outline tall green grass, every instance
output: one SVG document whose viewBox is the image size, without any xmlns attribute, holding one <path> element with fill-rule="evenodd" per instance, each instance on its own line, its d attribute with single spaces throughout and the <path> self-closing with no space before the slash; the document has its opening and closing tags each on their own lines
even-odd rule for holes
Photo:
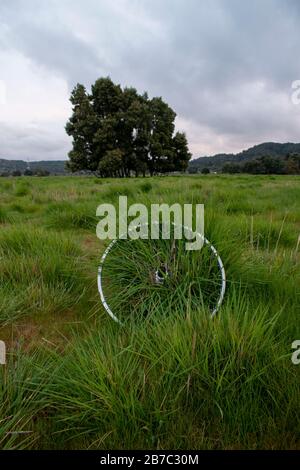
<svg viewBox="0 0 300 470">
<path fill-rule="evenodd" d="M 86 290 L 84 279 L 85 272 L 84 263 L 84 255 L 77 244 L 70 237 L 27 225 L 20 225 L 12 227 L 7 227 L 0 232 L 0 290 L 1 294 L 0 307 L 0 322 L 5 324 L 25 315 L 37 313 L 41 315 L 46 315 L 50 312 L 59 313 L 76 305 Z"/>
<path fill-rule="evenodd" d="M 291 343 L 300 337 L 300 274 L 299 259 L 300 209 L 299 177 L 288 177 L 207 175 L 194 177 L 109 180 L 73 177 L 45 178 L 0 178 L 0 339 L 7 341 L 8 365 L 0 367 L 0 447 L 6 449 L 140 448 L 149 449 L 276 449 L 300 448 L 300 368 L 291 363 Z M 200 259 L 189 260 L 182 252 L 180 266 L 187 279 L 160 286 L 151 283 L 151 276 L 158 262 L 144 243 L 135 243 L 133 251 L 123 249 L 116 253 L 110 272 L 110 283 L 106 287 L 112 303 L 127 319 L 122 326 L 113 322 L 102 308 L 97 291 L 96 276 L 100 258 L 107 243 L 100 242 L 95 235 L 97 206 L 103 202 L 118 203 L 118 195 L 128 195 L 128 202 L 157 203 L 205 203 L 205 235 L 216 247 L 224 262 L 227 278 L 226 296 L 217 318 L 210 319 L 210 305 L 201 301 L 201 290 L 194 291 L 196 302 L 191 301 L 189 286 L 201 271 Z M 137 305 L 145 313 L 139 321 L 129 320 Z M 161 253 L 166 253 L 166 246 L 161 245 Z"/>
<path fill-rule="evenodd" d="M 231 303 L 227 302 L 221 318 L 211 321 L 203 316 L 201 311 L 183 315 L 181 310 L 167 317 L 161 311 L 161 316 L 141 324 L 128 325 L 126 330 L 121 330 L 111 323 L 103 330 L 92 332 L 84 339 L 77 335 L 64 357 L 56 356 L 54 362 L 58 365 L 49 378 L 51 382 L 43 396 L 52 411 L 52 420 L 61 442 L 69 442 L 71 446 L 108 449 L 145 448 L 195 448 L 211 449 L 236 447 L 257 448 L 268 447 L 289 448 L 294 446 L 299 428 L 298 401 L 300 389 L 297 372 L 290 362 L 282 336 L 275 331 L 280 312 L 270 317 L 268 310 L 255 309 L 241 297 Z"/>
<path fill-rule="evenodd" d="M 0 367 L 0 447 L 2 450 L 23 449 L 33 448 L 39 437 L 35 423 L 38 413 L 42 413 L 44 404 L 39 398 L 39 394 L 45 385 L 46 381 L 45 373 L 47 365 L 47 360 L 43 359 L 41 355 L 34 353 L 29 356 L 25 354 L 19 344 L 13 353 L 8 354 L 7 364 Z M 35 390 L 31 389 L 30 385 L 33 381 L 35 384 Z"/>
</svg>

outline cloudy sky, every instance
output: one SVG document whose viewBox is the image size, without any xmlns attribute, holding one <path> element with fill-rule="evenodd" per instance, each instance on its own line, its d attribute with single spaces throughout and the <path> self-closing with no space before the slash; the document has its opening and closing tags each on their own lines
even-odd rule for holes
<svg viewBox="0 0 300 470">
<path fill-rule="evenodd" d="M 282 141 L 300 142 L 300 105 L 292 104 L 292 81 L 300 80 L 300 0 L 290 0 L 186 0 L 1 0 L 0 7 L 0 157 L 26 160 L 65 159 L 72 143 L 63 128 L 71 112 L 69 97 L 72 88 L 78 81 L 89 87 L 99 77 L 108 75 L 117 83 L 136 87 L 141 92 L 147 90 L 150 96 L 162 96 L 177 112 L 176 129 L 185 131 L 194 157 L 222 152 L 236 152 L 262 141 Z"/>
</svg>

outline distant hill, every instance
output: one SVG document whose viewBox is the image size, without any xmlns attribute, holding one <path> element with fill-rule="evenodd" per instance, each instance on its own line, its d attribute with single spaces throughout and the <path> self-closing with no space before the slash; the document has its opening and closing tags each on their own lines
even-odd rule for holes
<svg viewBox="0 0 300 470">
<path fill-rule="evenodd" d="M 189 169 L 201 170 L 204 168 L 208 168 L 212 171 L 220 171 L 225 163 L 236 163 L 254 160 L 260 157 L 265 156 L 284 158 L 289 153 L 296 153 L 300 154 L 300 143 L 280 143 L 269 142 L 265 143 L 259 144 L 248 149 L 236 154 L 217 154 L 213 156 L 206 157 L 202 157 L 189 161 Z"/>
<path fill-rule="evenodd" d="M 289 153 L 296 153 L 300 154 L 300 143 L 280 143 L 268 142 L 266 143 L 259 144 L 236 154 L 229 154 L 223 153 L 212 156 L 202 157 L 194 159 L 189 162 L 189 169 L 201 171 L 204 168 L 208 168 L 212 171 L 221 171 L 221 170 L 225 163 L 238 163 L 253 160 L 263 156 L 267 156 L 283 158 Z M 36 161 L 28 163 L 22 160 L 12 160 L 0 159 L 0 174 L 6 172 L 11 173 L 16 170 L 23 172 L 29 167 L 32 171 L 39 170 L 45 170 L 54 175 L 61 175 L 66 174 L 65 165 L 66 161 Z"/>
<path fill-rule="evenodd" d="M 26 162 L 22 160 L 12 160 L 0 159 L 0 174 L 6 172 L 11 173 L 16 170 L 23 172 L 28 168 L 33 171 L 38 170 L 45 170 L 54 175 L 61 175 L 66 173 L 65 168 L 65 161 L 42 161 Z"/>
</svg>

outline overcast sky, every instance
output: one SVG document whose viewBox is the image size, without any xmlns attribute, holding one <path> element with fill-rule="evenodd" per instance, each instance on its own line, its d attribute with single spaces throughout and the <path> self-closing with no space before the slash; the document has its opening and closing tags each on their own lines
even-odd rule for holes
<svg viewBox="0 0 300 470">
<path fill-rule="evenodd" d="M 178 130 L 185 131 L 194 157 L 222 152 L 236 152 L 262 141 L 300 142 L 300 105 L 291 103 L 292 81 L 300 79 L 300 1 L 296 0 L 186 0 L 0 0 L 0 158 L 7 158 L 31 160 L 65 159 L 72 143 L 65 133 L 64 126 L 71 112 L 69 100 L 70 91 L 78 81 L 89 87 L 97 78 L 108 75 L 118 84 L 136 87 L 140 92 L 147 91 L 150 96 L 162 96 L 177 113 L 176 124 Z"/>
</svg>

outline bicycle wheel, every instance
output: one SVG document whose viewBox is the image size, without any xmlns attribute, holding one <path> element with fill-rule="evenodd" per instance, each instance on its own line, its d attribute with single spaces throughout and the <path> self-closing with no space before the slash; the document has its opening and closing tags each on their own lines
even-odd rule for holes
<svg viewBox="0 0 300 470">
<path fill-rule="evenodd" d="M 98 271 L 98 289 L 103 306 L 114 321 L 122 323 L 130 318 L 141 318 L 158 313 L 163 314 L 169 314 L 178 309 L 184 311 L 188 309 L 206 312 L 213 317 L 218 312 L 224 297 L 226 285 L 226 278 L 223 263 L 216 249 L 207 239 L 203 236 L 203 247 L 199 250 L 186 251 L 186 239 L 176 239 L 174 235 L 175 224 L 172 224 L 173 228 L 168 239 L 162 239 L 162 226 L 159 227 L 159 239 L 155 240 L 151 239 L 116 239 L 111 242 L 102 256 Z"/>
</svg>

